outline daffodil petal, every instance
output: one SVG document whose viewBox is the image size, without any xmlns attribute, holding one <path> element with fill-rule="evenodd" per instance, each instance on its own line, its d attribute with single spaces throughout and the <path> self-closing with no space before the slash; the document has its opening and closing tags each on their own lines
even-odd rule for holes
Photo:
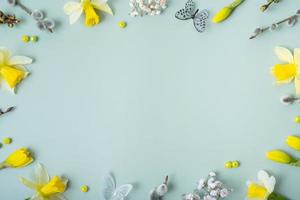
<svg viewBox="0 0 300 200">
<path fill-rule="evenodd" d="M 33 189 L 34 190 L 35 190 L 37 185 L 34 183 L 30 181 L 23 177 L 20 177 L 19 179 L 21 183 L 28 187 L 29 188 Z"/>
<path fill-rule="evenodd" d="M 268 193 L 272 193 L 274 190 L 276 184 L 276 180 L 274 176 L 271 176 L 265 184 L 265 186 L 268 191 Z"/>
<path fill-rule="evenodd" d="M 298 74 L 295 78 L 294 82 L 295 86 L 296 94 L 300 94 L 300 74 Z"/>
<path fill-rule="evenodd" d="M 49 182 L 50 180 L 50 178 L 46 170 L 42 164 L 38 163 L 35 168 L 35 174 L 36 182 L 39 184 L 45 184 Z"/>
<path fill-rule="evenodd" d="M 33 60 L 31 58 L 24 56 L 13 56 L 9 59 L 8 64 L 11 65 L 22 65 L 31 64 Z"/>
<path fill-rule="evenodd" d="M 293 60 L 293 56 L 291 52 L 291 51 L 286 48 L 282 47 L 276 47 L 275 50 L 275 52 L 277 56 L 282 62 L 293 63 L 294 59 Z"/>
<path fill-rule="evenodd" d="M 11 53 L 8 49 L 4 47 L 0 47 L 0 64 L 6 64 L 6 63 L 11 55 Z"/>
<path fill-rule="evenodd" d="M 270 178 L 269 174 L 265 171 L 264 170 L 260 170 L 257 175 L 257 178 L 260 183 L 265 184 L 268 180 Z"/>
<path fill-rule="evenodd" d="M 300 49 L 299 48 L 295 48 L 297 49 L 294 49 L 294 62 L 297 66 L 299 71 L 300 65 Z"/>
<path fill-rule="evenodd" d="M 78 21 L 78 20 L 82 14 L 83 10 L 83 8 L 81 8 L 75 11 L 71 14 L 70 13 L 69 19 L 69 23 L 72 24 L 73 24 Z"/>
<path fill-rule="evenodd" d="M 81 8 L 82 8 L 82 4 L 77 2 L 67 2 L 64 6 L 64 11 L 66 15 L 70 15 L 74 12 Z"/>
<path fill-rule="evenodd" d="M 285 83 L 289 82 L 295 78 L 297 72 L 297 68 L 296 65 L 292 64 L 277 64 L 272 68 L 272 72 L 275 78 L 278 83 Z"/>
<path fill-rule="evenodd" d="M 113 15 L 113 12 L 109 5 L 106 3 L 102 3 L 102 1 L 98 0 L 92 0 L 91 3 L 93 6 L 95 8 L 102 11 L 107 13 Z"/>
<path fill-rule="evenodd" d="M 83 11 L 83 7 L 81 3 L 75 2 L 69 2 L 65 4 L 64 9 L 65 14 L 69 15 L 69 22 L 70 24 L 74 24 L 80 17 Z"/>
</svg>

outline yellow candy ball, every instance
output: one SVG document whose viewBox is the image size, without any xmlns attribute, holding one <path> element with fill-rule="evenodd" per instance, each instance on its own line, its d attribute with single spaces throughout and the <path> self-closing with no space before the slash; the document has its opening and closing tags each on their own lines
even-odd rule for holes
<svg viewBox="0 0 300 200">
<path fill-rule="evenodd" d="M 23 35 L 22 37 L 22 41 L 25 43 L 29 42 L 30 41 L 30 37 L 27 35 Z"/>
<path fill-rule="evenodd" d="M 233 166 L 232 167 L 232 163 L 233 162 L 229 161 L 225 163 L 225 168 L 232 168 Z"/>
<path fill-rule="evenodd" d="M 84 193 L 88 192 L 89 188 L 87 185 L 83 185 L 81 188 L 81 191 Z"/>
<path fill-rule="evenodd" d="M 294 120 L 296 123 L 300 123 L 300 116 L 296 116 Z"/>
<path fill-rule="evenodd" d="M 3 144 L 7 145 L 12 143 L 12 139 L 8 137 L 6 138 L 4 138 L 2 142 L 3 142 Z"/>
<path fill-rule="evenodd" d="M 240 165 L 241 164 L 237 161 L 233 161 L 232 163 L 232 167 L 235 168 L 239 167 Z"/>
<path fill-rule="evenodd" d="M 118 24 L 120 28 L 125 28 L 127 25 L 125 21 L 120 21 Z"/>
</svg>

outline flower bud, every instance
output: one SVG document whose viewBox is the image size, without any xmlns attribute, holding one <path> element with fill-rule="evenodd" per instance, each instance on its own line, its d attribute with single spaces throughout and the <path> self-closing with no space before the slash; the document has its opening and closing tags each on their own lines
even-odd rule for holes
<svg viewBox="0 0 300 200">
<path fill-rule="evenodd" d="M 292 162 L 293 160 L 293 158 L 288 154 L 283 151 L 279 150 L 274 150 L 270 151 L 266 153 L 266 157 L 270 160 L 281 163 L 286 164 L 288 164 Z"/>
<path fill-rule="evenodd" d="M 292 148 L 300 151 L 300 138 L 296 136 L 288 136 L 286 140 L 287 145 Z"/>
<path fill-rule="evenodd" d="M 24 148 L 20 148 L 22 149 L 17 150 L 8 156 L 4 162 L 5 167 L 10 167 L 14 168 L 23 167 L 33 162 L 33 157 L 32 159 L 31 153 L 28 149 Z"/>
<path fill-rule="evenodd" d="M 225 7 L 218 12 L 213 18 L 212 21 L 215 23 L 219 23 L 223 21 L 227 18 L 228 18 L 231 13 L 232 13 L 233 9 L 232 7 L 227 7 L 229 6 Z"/>
</svg>

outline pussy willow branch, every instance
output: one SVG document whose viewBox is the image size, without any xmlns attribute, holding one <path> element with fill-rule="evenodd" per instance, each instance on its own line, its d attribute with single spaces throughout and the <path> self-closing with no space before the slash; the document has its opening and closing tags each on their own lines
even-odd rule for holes
<svg viewBox="0 0 300 200">
<path fill-rule="evenodd" d="M 268 9 L 269 6 L 273 3 L 274 3 L 274 0 L 270 1 L 268 3 L 264 4 L 260 7 L 260 10 L 263 12 Z"/>
<path fill-rule="evenodd" d="M 21 4 L 19 0 L 15 0 L 15 7 L 17 5 L 18 6 L 24 11 L 31 16 L 33 12 L 27 7 L 23 4 L 22 3 Z M 46 28 L 49 32 L 53 33 L 53 30 L 50 28 L 46 27 Z"/>
<path fill-rule="evenodd" d="M 265 27 L 261 28 L 258 28 L 260 31 L 256 33 L 255 32 L 252 36 L 251 35 L 249 39 L 253 39 L 259 35 L 260 34 L 270 29 L 272 25 L 277 25 L 277 26 L 290 20 L 297 19 L 298 15 L 299 14 L 295 14 L 291 16 L 275 23 L 270 26 Z"/>
<path fill-rule="evenodd" d="M 1 108 L 0 111 L 0 116 L 10 112 L 14 110 L 16 108 L 14 107 L 11 107 L 7 108 L 4 112 Z"/>
</svg>

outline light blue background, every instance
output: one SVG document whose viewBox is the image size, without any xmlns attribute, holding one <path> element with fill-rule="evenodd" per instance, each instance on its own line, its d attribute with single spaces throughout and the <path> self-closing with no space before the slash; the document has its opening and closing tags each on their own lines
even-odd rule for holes
<svg viewBox="0 0 300 200">
<path fill-rule="evenodd" d="M 63 6 L 66 1 L 58 0 L 44 1 L 33 0 L 22 2 L 31 8 L 40 8 L 46 10 L 47 16 L 54 18 L 59 22 L 54 34 L 38 31 L 32 19 L 18 8 L 9 8 L 4 0 L 0 4 L 3 11 L 16 13 L 24 22 L 12 30 L 2 25 L 0 31 L 1 45 L 10 48 L 15 54 L 26 55 L 34 58 L 35 62 L 27 68 L 33 73 L 20 85 L 17 95 L 13 96 L 2 90 L 0 96 L 2 108 L 12 105 L 18 106 L 14 112 L 0 118 L 0 138 L 11 136 L 14 140 L 13 144 L 0 149 L 0 158 L 4 159 L 11 151 L 23 146 L 28 146 L 35 152 L 37 160 L 45 165 L 51 175 L 66 175 L 71 181 L 66 197 L 71 200 L 85 200 L 103 199 L 100 192 L 103 187 L 103 176 L 109 171 L 113 171 L 119 183 L 132 183 L 136 186 L 130 196 L 132 200 L 147 199 L 149 191 L 156 185 L 161 183 L 165 175 L 169 175 L 173 186 L 165 199 L 180 199 L 182 194 L 193 190 L 199 178 L 205 177 L 210 170 L 216 170 L 222 179 L 236 191 L 227 199 L 240 200 L 244 198 L 246 191 L 245 181 L 249 179 L 256 179 L 257 170 L 265 169 L 276 175 L 278 182 L 276 190 L 294 200 L 300 199 L 299 182 L 299 169 L 270 162 L 265 158 L 264 153 L 269 150 L 279 148 L 286 150 L 296 157 L 300 157 L 300 153 L 289 149 L 285 144 L 285 137 L 291 134 L 299 134 L 299 126 L 293 122 L 293 118 L 300 114 L 297 106 L 283 106 L 278 100 L 283 94 L 295 92 L 292 85 L 277 87 L 272 84 L 274 80 L 269 71 L 270 67 L 278 61 L 272 49 L 279 44 L 293 49 L 300 46 L 299 36 L 300 24 L 293 28 L 284 27 L 278 32 L 269 32 L 254 40 L 247 40 L 253 30 L 260 25 L 267 25 L 295 13 L 300 6 L 300 1 L 288 0 L 272 7 L 265 13 L 259 12 L 259 6 L 266 1 L 245 1 L 226 22 L 217 25 L 209 23 L 207 30 L 203 35 L 195 31 L 191 21 L 182 21 L 175 19 L 174 13 L 184 6 L 184 1 L 170 0 L 168 8 L 163 15 L 154 17 L 132 18 L 128 15 L 130 9 L 127 0 L 113 0 L 109 2 L 116 16 L 103 15 L 103 23 L 93 28 L 88 28 L 83 25 L 83 17 L 76 25 L 70 26 L 63 12 Z M 17 176 L 31 177 L 34 165 L 21 169 L 8 169 L 0 171 L 0 199 L 13 200 L 23 199 L 31 195 L 31 191 L 18 182 Z M 208 9 L 212 15 L 229 2 L 229 0 L 202 0 L 197 2 L 200 9 Z M 39 43 L 21 43 L 21 36 L 25 34 L 40 36 Z M 223 164 L 229 160 L 239 160 L 242 167 L 232 170 L 224 169 Z M 91 189 L 89 193 L 80 193 L 81 184 L 88 184 Z M 125 29 L 120 29 L 117 24 L 119 20 L 126 20 L 129 26 Z"/>
</svg>

